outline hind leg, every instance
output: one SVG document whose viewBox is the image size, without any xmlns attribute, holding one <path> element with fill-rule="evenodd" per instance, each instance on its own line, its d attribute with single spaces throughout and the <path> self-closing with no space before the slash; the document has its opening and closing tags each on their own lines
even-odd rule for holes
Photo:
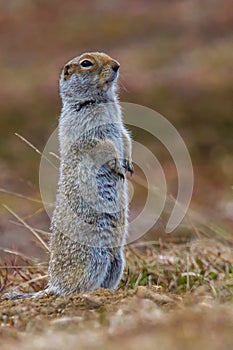
<svg viewBox="0 0 233 350">
<path fill-rule="evenodd" d="M 49 285 L 47 291 L 59 295 L 66 295 L 74 293 L 77 294 L 95 290 L 99 288 L 107 273 L 108 267 L 110 263 L 110 254 L 109 250 L 104 249 L 100 248 L 92 247 L 79 246 L 77 253 L 77 261 L 72 261 L 71 264 L 62 264 L 63 261 L 57 266 L 50 265 L 49 273 L 50 275 Z"/>
<path fill-rule="evenodd" d="M 115 254 L 113 259 L 109 264 L 106 275 L 102 283 L 101 282 L 101 287 L 109 289 L 115 289 L 118 285 L 121 279 L 123 273 L 124 265 L 124 260 L 123 256 L 122 249 L 119 249 L 117 253 Z"/>
<path fill-rule="evenodd" d="M 94 248 L 91 248 L 89 254 L 90 252 L 89 258 L 90 260 L 88 264 L 83 272 L 83 276 L 81 277 L 77 288 L 79 292 L 83 292 L 95 290 L 101 287 L 102 286 L 102 282 L 105 278 L 108 272 L 108 267 L 110 264 L 110 253 L 108 249 L 107 250 L 105 249 L 93 247 Z"/>
</svg>

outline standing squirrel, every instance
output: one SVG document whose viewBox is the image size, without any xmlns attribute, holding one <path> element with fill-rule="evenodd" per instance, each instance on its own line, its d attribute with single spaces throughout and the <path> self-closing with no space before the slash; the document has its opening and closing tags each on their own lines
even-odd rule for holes
<svg viewBox="0 0 233 350">
<path fill-rule="evenodd" d="M 131 139 L 122 122 L 122 115 L 117 93 L 117 80 L 120 64 L 106 54 L 97 52 L 83 54 L 68 62 L 63 68 L 60 79 L 60 94 L 62 101 L 62 108 L 59 125 L 60 160 L 59 179 L 55 207 L 51 223 L 50 246 L 49 277 L 48 287 L 43 291 L 31 294 L 17 294 L 6 293 L 4 298 L 13 299 L 18 299 L 42 296 L 46 293 L 53 293 L 59 295 L 67 295 L 73 293 L 81 293 L 94 290 L 100 287 L 114 289 L 118 286 L 122 276 L 124 265 L 123 249 L 127 233 L 127 223 L 128 205 L 126 172 L 134 173 L 131 157 Z"/>
<path fill-rule="evenodd" d="M 62 101 L 62 109 L 59 124 L 60 166 L 58 188 L 55 207 L 51 224 L 49 275 L 49 285 L 46 291 L 61 295 L 91 291 L 100 287 L 112 289 L 116 288 L 122 276 L 124 265 L 123 249 L 127 232 L 127 219 L 128 205 L 126 172 L 134 173 L 131 158 L 131 140 L 128 132 L 123 125 L 121 110 L 117 94 L 117 80 L 120 64 L 105 53 L 93 52 L 83 54 L 71 60 L 64 66 L 60 79 L 60 94 Z"/>
</svg>

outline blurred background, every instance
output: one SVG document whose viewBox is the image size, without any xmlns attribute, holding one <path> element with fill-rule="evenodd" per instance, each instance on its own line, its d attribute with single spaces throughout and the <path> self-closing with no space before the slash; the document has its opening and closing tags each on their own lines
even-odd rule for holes
<svg viewBox="0 0 233 350">
<path fill-rule="evenodd" d="M 0 0 L 0 116 L 1 120 L 0 137 L 0 188 L 31 198 L 29 199 L 20 198 L 15 194 L 0 192 L 0 202 L 7 205 L 26 222 L 40 230 L 48 231 L 49 221 L 39 201 L 38 170 L 41 156 L 14 134 L 19 133 L 37 148 L 42 151 L 49 136 L 57 125 L 61 104 L 58 92 L 58 80 L 61 69 L 65 62 L 85 51 L 104 51 L 116 59 L 121 63 L 120 88 L 120 101 L 137 103 L 152 108 L 167 118 L 177 129 L 185 141 L 193 161 L 195 181 L 191 210 L 195 213 L 179 232 L 179 237 L 187 236 L 187 232 L 212 236 L 227 237 L 228 241 L 232 241 L 233 216 L 233 120 L 232 116 L 233 20 L 233 3 L 229 0 L 175 0 L 171 1 L 101 0 L 96 1 L 58 0 Z M 0 246 L 29 251 L 31 255 L 45 256 L 43 250 L 39 251 L 36 243 L 31 241 L 32 237 L 20 221 L 1 206 L 0 211 Z M 133 138 L 150 145 L 162 165 L 167 177 L 168 192 L 175 196 L 177 183 L 175 167 L 170 156 L 158 142 L 143 134 L 138 130 L 133 130 Z M 150 239 L 158 238 L 163 239 L 167 212 L 159 222 L 150 233 Z M 132 206 L 132 212 L 138 210 L 146 196 L 139 184 L 135 183 L 137 195 Z M 195 221 L 200 214 L 205 221 L 205 225 L 201 228 L 200 220 Z M 168 235 L 166 239 L 175 240 L 176 234 Z"/>
</svg>

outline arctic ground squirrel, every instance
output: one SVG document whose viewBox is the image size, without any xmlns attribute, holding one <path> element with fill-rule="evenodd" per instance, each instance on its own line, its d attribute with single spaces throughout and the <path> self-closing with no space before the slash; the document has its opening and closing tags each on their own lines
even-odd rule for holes
<svg viewBox="0 0 233 350">
<path fill-rule="evenodd" d="M 118 286 L 121 279 L 124 267 L 123 249 L 127 233 L 127 225 L 128 205 L 126 172 L 134 173 L 131 156 L 131 138 L 123 123 L 121 110 L 117 94 L 117 81 L 120 64 L 105 53 L 89 52 L 74 58 L 65 65 L 62 71 L 60 79 L 60 94 L 62 101 L 62 108 L 59 125 L 60 164 L 58 188 L 55 206 L 51 224 L 49 274 L 49 282 L 47 292 L 52 292 L 59 295 L 66 295 L 72 293 L 80 293 L 94 290 L 100 287 L 114 289 Z"/>
<path fill-rule="evenodd" d="M 67 295 L 73 293 L 81 293 L 101 288 L 116 289 L 122 277 L 124 266 L 123 248 L 126 240 L 128 207 L 126 171 L 133 173 L 133 168 L 131 156 L 131 138 L 122 121 L 122 115 L 117 93 L 117 81 L 120 64 L 106 54 L 97 52 L 83 54 L 68 62 L 63 68 L 60 79 L 60 94 L 62 101 L 62 109 L 59 122 L 60 165 L 59 178 L 55 207 L 51 223 L 50 246 L 49 277 L 48 287 L 43 291 L 30 294 L 6 293 L 2 298 L 18 299 L 43 296 L 47 293 L 53 293 L 59 295 Z"/>
</svg>

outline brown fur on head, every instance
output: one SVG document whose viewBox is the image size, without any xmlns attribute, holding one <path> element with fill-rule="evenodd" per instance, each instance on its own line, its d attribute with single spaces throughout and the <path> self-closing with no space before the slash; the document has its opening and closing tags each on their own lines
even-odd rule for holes
<svg viewBox="0 0 233 350">
<path fill-rule="evenodd" d="M 74 105 L 77 103 L 84 102 L 88 100 L 96 100 L 100 102 L 113 101 L 117 98 L 115 93 L 116 87 L 116 82 L 118 75 L 119 63 L 105 53 L 95 52 L 88 52 L 72 59 L 63 68 L 60 79 L 60 93 L 63 103 L 63 104 Z"/>
<path fill-rule="evenodd" d="M 114 81 L 117 76 L 117 74 L 120 64 L 105 53 L 94 52 L 86 53 L 74 58 L 70 61 L 64 66 L 61 79 L 62 77 L 66 81 L 71 79 L 73 75 L 77 75 L 89 80 L 91 84 L 92 83 L 97 83 L 97 87 L 102 88 L 107 85 Z"/>
</svg>

